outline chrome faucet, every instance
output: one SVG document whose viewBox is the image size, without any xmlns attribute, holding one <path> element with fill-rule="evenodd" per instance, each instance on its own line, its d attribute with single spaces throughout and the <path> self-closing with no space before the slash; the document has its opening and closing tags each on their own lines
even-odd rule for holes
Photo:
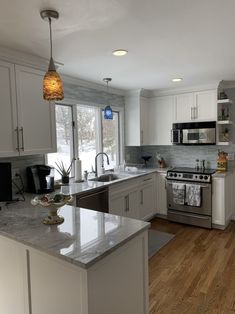
<svg viewBox="0 0 235 314">
<path fill-rule="evenodd" d="M 109 158 L 107 154 L 103 152 L 98 153 L 95 157 L 95 176 L 97 177 L 98 176 L 97 161 L 97 157 L 100 155 L 105 155 L 107 159 L 107 163 L 109 166 Z M 103 157 L 102 160 L 102 169 L 104 166 L 103 161 Z"/>
</svg>

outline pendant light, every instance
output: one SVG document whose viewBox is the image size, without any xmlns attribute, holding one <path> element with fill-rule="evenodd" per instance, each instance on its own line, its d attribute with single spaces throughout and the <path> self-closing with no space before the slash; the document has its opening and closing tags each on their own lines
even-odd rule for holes
<svg viewBox="0 0 235 314">
<path fill-rule="evenodd" d="M 104 110 L 104 119 L 111 120 L 113 120 L 113 113 L 112 109 L 108 103 L 108 94 L 107 96 L 107 104 Z M 109 87 L 108 85 L 110 81 L 111 83 L 112 79 L 113 78 L 104 78 L 103 81 L 106 82 L 107 86 L 107 95 L 109 92 Z"/>
<path fill-rule="evenodd" d="M 64 99 L 63 84 L 59 74 L 57 73 L 52 55 L 52 32 L 51 25 L 52 19 L 58 19 L 60 14 L 56 11 L 52 10 L 44 10 L 40 12 L 41 18 L 44 20 L 48 20 L 49 24 L 50 40 L 50 58 L 48 70 L 45 75 L 43 81 L 43 98 L 48 101 L 56 101 Z"/>
</svg>

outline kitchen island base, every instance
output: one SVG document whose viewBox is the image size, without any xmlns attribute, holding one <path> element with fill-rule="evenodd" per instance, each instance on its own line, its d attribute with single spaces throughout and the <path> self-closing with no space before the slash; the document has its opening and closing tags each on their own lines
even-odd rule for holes
<svg viewBox="0 0 235 314">
<path fill-rule="evenodd" d="M 0 248 L 1 252 L 0 265 L 0 313 L 9 314 L 15 313 L 20 314 L 118 314 L 148 314 L 148 231 L 145 230 L 118 248 L 114 251 L 86 269 L 79 266 L 46 253 L 3 236 L 0 237 Z"/>
</svg>

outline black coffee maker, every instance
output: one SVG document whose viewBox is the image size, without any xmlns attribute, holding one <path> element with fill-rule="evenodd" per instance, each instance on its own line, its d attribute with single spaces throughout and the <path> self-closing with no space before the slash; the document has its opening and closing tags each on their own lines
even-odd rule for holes
<svg viewBox="0 0 235 314">
<path fill-rule="evenodd" d="M 45 194 L 50 193 L 54 191 L 54 168 L 50 166 L 46 165 L 36 165 L 28 167 L 27 166 L 26 172 L 27 170 L 27 179 L 28 191 L 33 193 L 40 194 Z"/>
</svg>

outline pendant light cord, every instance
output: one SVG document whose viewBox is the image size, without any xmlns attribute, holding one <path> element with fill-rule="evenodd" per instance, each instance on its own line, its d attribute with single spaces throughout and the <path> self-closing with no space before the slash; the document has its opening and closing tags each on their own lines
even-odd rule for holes
<svg viewBox="0 0 235 314">
<path fill-rule="evenodd" d="M 51 23 L 51 19 L 49 16 L 48 21 L 49 19 L 49 25 L 50 39 L 50 57 L 52 60 L 52 54 L 53 56 L 52 51 L 52 34 Z"/>
</svg>

